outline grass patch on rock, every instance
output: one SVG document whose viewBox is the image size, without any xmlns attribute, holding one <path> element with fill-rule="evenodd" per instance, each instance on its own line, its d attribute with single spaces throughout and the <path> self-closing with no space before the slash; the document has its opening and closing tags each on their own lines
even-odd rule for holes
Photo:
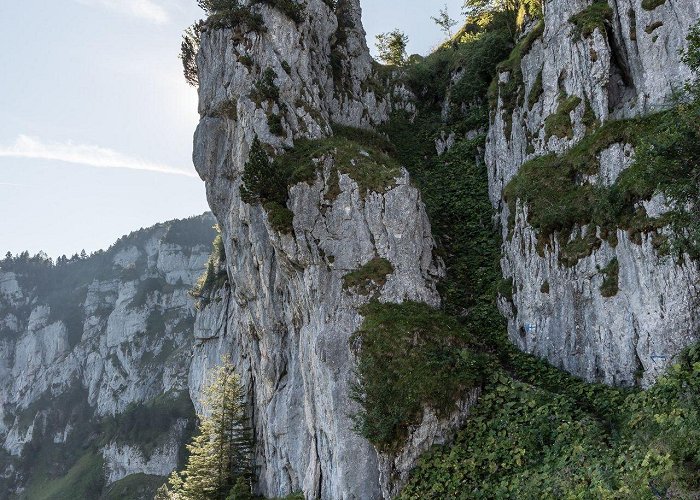
<svg viewBox="0 0 700 500">
<path fill-rule="evenodd" d="M 345 275 L 343 279 L 343 287 L 346 289 L 357 289 L 358 292 L 365 295 L 369 294 L 371 285 L 373 284 L 380 288 L 385 284 L 388 276 L 394 272 L 393 265 L 387 259 L 381 258 L 374 258 L 360 268 Z"/>
<path fill-rule="evenodd" d="M 574 32 L 574 36 L 578 37 L 589 38 L 597 28 L 604 34 L 606 33 L 606 24 L 612 20 L 613 10 L 608 4 L 606 0 L 596 0 L 591 5 L 582 11 L 572 16 L 569 20 L 575 27 Z"/>
<path fill-rule="evenodd" d="M 353 337 L 352 342 L 361 347 L 358 366 L 359 384 L 354 393 L 362 408 L 356 419 L 357 430 L 382 450 L 392 450 L 400 446 L 409 426 L 420 422 L 426 404 L 445 416 L 455 409 L 455 403 L 469 390 L 481 385 L 485 371 L 486 357 L 469 348 L 472 340 L 460 323 L 453 318 L 424 304 L 412 302 L 401 304 L 384 304 L 372 302 L 359 311 L 365 318 L 361 328 Z"/>
</svg>

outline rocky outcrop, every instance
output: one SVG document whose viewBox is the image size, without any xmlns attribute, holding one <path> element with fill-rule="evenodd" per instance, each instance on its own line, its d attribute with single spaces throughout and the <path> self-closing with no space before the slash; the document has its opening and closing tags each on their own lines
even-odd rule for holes
<svg viewBox="0 0 700 500">
<path fill-rule="evenodd" d="M 163 444 L 146 455 L 137 444 L 120 444 L 113 442 L 103 448 L 102 453 L 105 464 L 106 485 L 110 485 L 131 475 L 139 474 L 166 477 L 178 467 L 179 453 L 185 439 L 185 431 L 188 425 L 187 420 L 179 420 L 169 429 L 167 438 Z"/>
<path fill-rule="evenodd" d="M 204 29 L 198 58 L 201 120 L 195 136 L 194 164 L 206 184 L 209 203 L 221 226 L 226 251 L 229 283 L 197 318 L 195 354 L 190 372 L 190 389 L 196 401 L 207 369 L 218 362 L 222 354 L 231 354 L 248 392 L 257 445 L 257 487 L 260 494 L 272 497 L 301 491 L 309 498 L 338 499 L 379 499 L 390 487 L 379 480 L 394 476 L 390 461 L 378 456 L 372 445 L 353 431 L 352 415 L 358 410 L 351 397 L 356 362 L 348 341 L 363 321 L 358 309 L 372 298 L 385 302 L 420 301 L 436 306 L 440 301 L 435 286 L 443 268 L 433 255 L 434 244 L 423 204 L 406 171 L 398 168 L 385 186 L 368 186 L 354 167 L 372 155 L 360 147 L 348 155 L 322 154 L 315 158 L 313 179 L 290 186 L 287 207 L 293 215 L 292 227 L 279 232 L 262 206 L 243 203 L 240 193 L 244 168 L 254 136 L 278 152 L 300 139 L 329 137 L 333 123 L 362 128 L 384 121 L 391 106 L 371 91 L 371 60 L 364 40 L 358 0 L 340 1 L 334 11 L 322 0 L 309 0 L 299 23 L 266 4 L 252 7 L 263 17 L 267 30 L 241 33 L 236 29 Z M 379 257 L 389 262 L 393 270 L 384 283 L 367 292 L 346 287 L 343 277 Z M 429 447 L 443 427 L 429 420 L 420 439 Z M 216 112 L 224 102 L 235 103 L 236 112 L 224 117 Z M 260 92 L 271 83 L 277 90 L 260 99 Z M 411 456 L 403 465 L 409 469 L 416 457 Z"/>
<path fill-rule="evenodd" d="M 7 454 L 2 454 L 2 492 L 18 491 L 30 481 L 35 483 L 52 478 L 35 476 L 32 464 L 45 462 L 56 478 L 64 474 L 91 445 L 101 448 L 107 484 L 134 473 L 167 475 L 177 464 L 185 430 L 193 424 L 193 410 L 186 391 L 195 309 L 189 290 L 204 271 L 214 235 L 212 215 L 164 224 L 124 237 L 107 251 L 52 263 L 41 257 L 20 256 L 0 262 L 0 439 Z M 135 426 L 150 429 L 136 437 L 128 434 Z M 149 416 L 159 418 L 158 429 L 149 428 Z M 61 455 L 67 457 L 65 461 L 54 462 Z M 151 442 L 141 442 L 148 435 Z"/>
<path fill-rule="evenodd" d="M 504 240 L 502 266 L 505 278 L 513 278 L 512 301 L 504 299 L 501 307 L 509 320 L 509 336 L 522 349 L 547 359 L 552 363 L 587 379 L 622 385 L 653 382 L 681 349 L 698 338 L 700 279 L 697 263 L 684 256 L 679 261 L 658 254 L 649 234 L 633 240 L 625 230 L 618 230 L 616 247 L 606 241 L 571 267 L 562 266 L 559 258 L 564 241 L 556 240 L 551 248 L 540 250 L 537 232 L 528 224 L 527 207 L 518 202 L 513 215 L 503 200 L 503 190 L 525 161 L 545 154 L 565 152 L 589 133 L 593 120 L 602 123 L 617 119 L 637 116 L 665 108 L 673 91 L 690 77 L 690 71 L 679 59 L 689 28 L 700 16 L 700 2 L 668 0 L 648 11 L 639 0 L 609 0 L 610 16 L 596 19 L 594 9 L 602 6 L 587 0 L 549 0 L 544 3 L 544 30 L 527 46 L 517 69 L 499 74 L 502 90 L 513 79 L 522 77 L 520 98 L 516 106 L 501 92 L 497 110 L 492 114 L 486 156 L 489 168 L 491 201 L 500 213 Z M 609 186 L 631 162 L 634 148 L 621 142 L 599 152 L 600 173 L 582 182 Z M 546 125 L 547 118 L 562 112 L 562 102 L 573 96 L 573 109 L 563 111 L 571 120 L 571 128 L 563 133 L 552 134 Z M 619 293 L 605 298 L 600 290 L 606 275 L 603 271 L 615 258 L 619 268 Z M 586 25 L 575 22 L 587 13 Z M 508 217 L 516 222 L 511 233 Z"/>
</svg>

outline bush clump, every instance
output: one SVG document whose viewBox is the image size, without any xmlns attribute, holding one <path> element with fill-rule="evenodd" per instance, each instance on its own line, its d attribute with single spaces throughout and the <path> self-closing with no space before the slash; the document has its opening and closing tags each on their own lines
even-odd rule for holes
<svg viewBox="0 0 700 500">
<path fill-rule="evenodd" d="M 589 7 L 571 17 L 568 21 L 575 26 L 574 35 L 578 37 L 589 38 L 597 28 L 604 34 L 606 33 L 606 25 L 610 23 L 613 13 L 612 8 L 608 5 L 607 0 L 595 0 Z"/>
<path fill-rule="evenodd" d="M 377 257 L 371 260 L 360 268 L 344 276 L 343 280 L 345 289 L 349 289 L 356 288 L 362 294 L 369 294 L 371 284 L 381 288 L 386 282 L 388 276 L 394 272 L 393 265 L 386 259 Z"/>
<path fill-rule="evenodd" d="M 205 23 L 206 27 L 215 29 L 224 28 L 236 28 L 243 27 L 255 31 L 264 31 L 264 23 L 263 19 L 259 14 L 252 12 L 249 6 L 241 4 L 240 0 L 197 0 L 199 6 L 207 13 L 208 17 Z"/>
<path fill-rule="evenodd" d="M 642 8 L 649 11 L 653 10 L 660 6 L 664 4 L 668 0 L 642 0 Z"/>
<path fill-rule="evenodd" d="M 353 337 L 352 342 L 359 347 L 358 375 L 360 380 L 353 394 L 363 408 L 356 417 L 356 430 L 381 449 L 392 450 L 400 446 L 409 426 L 420 421 L 424 405 L 428 405 L 442 415 L 448 414 L 455 409 L 455 403 L 466 395 L 467 391 L 481 386 L 487 358 L 469 348 L 473 340 L 456 320 L 422 303 L 386 304 L 371 302 L 360 311 L 365 318 L 362 327 Z"/>
<path fill-rule="evenodd" d="M 383 138 L 375 133 L 350 127 L 334 126 L 334 136 L 317 140 L 298 140 L 293 148 L 277 159 L 282 170 L 291 173 L 289 183 L 308 182 L 315 180 L 315 174 L 318 167 L 318 159 L 325 157 L 333 157 L 335 161 L 335 168 L 341 173 L 347 174 L 359 185 L 361 197 L 365 197 L 370 192 L 383 192 L 395 185 L 396 180 L 401 174 L 401 166 L 388 151 L 393 151 L 393 147 Z"/>
<path fill-rule="evenodd" d="M 197 301 L 197 308 L 200 309 L 210 303 L 216 292 L 228 284 L 228 275 L 226 267 L 226 260 L 225 249 L 221 232 L 219 227 L 215 226 L 217 233 L 212 244 L 212 252 L 208 260 L 205 273 L 200 277 L 190 293 Z"/>
<path fill-rule="evenodd" d="M 452 445 L 437 449 L 423 458 L 399 498 L 412 499 L 457 497 L 469 491 L 469 498 L 684 498 L 694 498 L 700 487 L 700 346 L 687 350 L 667 375 L 648 391 L 624 391 L 603 386 L 587 385 L 561 373 L 556 384 L 515 379 L 503 373 L 494 375 L 465 427 Z"/>
<path fill-rule="evenodd" d="M 297 23 L 304 21 L 305 8 L 305 4 L 297 2 L 293 0 L 256 0 L 256 3 L 268 5 L 280 11 Z"/>
<path fill-rule="evenodd" d="M 574 132 L 570 114 L 581 104 L 582 100 L 579 96 L 568 96 L 560 95 L 559 105 L 557 111 L 549 116 L 545 120 L 545 139 L 554 136 L 560 138 L 564 138 L 573 139 Z"/>
<path fill-rule="evenodd" d="M 619 290 L 619 263 L 617 258 L 613 258 L 609 264 L 604 269 L 600 270 L 604 277 L 604 280 L 600 288 L 602 296 L 608 298 L 615 296 Z"/>
</svg>

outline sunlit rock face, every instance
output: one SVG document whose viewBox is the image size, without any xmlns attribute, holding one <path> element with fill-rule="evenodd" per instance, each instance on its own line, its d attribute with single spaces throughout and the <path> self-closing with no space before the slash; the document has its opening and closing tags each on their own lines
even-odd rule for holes
<svg viewBox="0 0 700 500">
<path fill-rule="evenodd" d="M 509 334 L 516 345 L 586 379 L 621 385 L 650 384 L 660 375 L 679 351 L 698 338 L 700 327 L 700 275 L 697 264 L 684 256 L 679 260 L 658 254 L 650 234 L 634 240 L 623 230 L 618 230 L 616 247 L 604 240 L 600 247 L 571 267 L 562 266 L 559 259 L 564 241 L 555 241 L 552 247 L 538 251 L 537 233 L 527 222 L 527 208 L 518 202 L 514 215 L 503 200 L 503 190 L 525 161 L 549 153 L 564 153 L 587 134 L 587 118 L 604 123 L 614 119 L 631 118 L 664 109 L 674 91 L 690 77 L 690 70 L 681 61 L 680 50 L 685 47 L 689 27 L 700 19 L 700 1 L 668 0 L 652 10 L 643 9 L 641 0 L 609 0 L 613 15 L 605 30 L 597 27 L 590 36 L 580 36 L 570 18 L 592 5 L 590 0 L 546 0 L 544 7 L 544 31 L 521 61 L 524 98 L 513 110 L 501 97 L 491 119 L 486 156 L 489 169 L 491 201 L 500 214 L 504 238 L 502 266 L 505 278 L 513 278 L 512 301 L 504 299 L 500 308 L 509 319 Z M 629 144 L 614 144 L 599 153 L 600 171 L 590 182 L 608 187 L 633 162 L 634 150 Z M 547 137 L 545 119 L 556 113 L 563 96 L 577 96 L 582 100 L 570 114 L 572 124 L 570 137 Z M 619 292 L 610 298 L 602 296 L 603 269 L 616 259 L 619 266 Z M 665 211 L 663 201 L 657 197 L 643 207 L 652 216 Z M 499 74 L 501 83 L 517 77 L 512 71 Z M 540 74 L 542 84 L 539 97 L 529 100 L 530 93 L 536 93 Z M 516 224 L 509 228 L 509 215 Z M 581 236 L 592 229 L 581 228 Z"/>
<path fill-rule="evenodd" d="M 329 137 L 332 123 L 365 128 L 386 121 L 393 103 L 371 90 L 372 66 L 362 28 L 359 1 L 340 2 L 335 12 L 322 0 L 307 1 L 303 20 L 296 22 L 264 4 L 253 8 L 262 15 L 267 29 L 261 33 L 221 29 L 204 31 L 198 58 L 201 120 L 195 136 L 194 163 L 206 183 L 209 203 L 222 228 L 230 283 L 197 317 L 195 354 L 190 375 L 190 388 L 195 401 L 200 393 L 206 369 L 219 361 L 222 354 L 230 353 L 247 387 L 257 444 L 257 489 L 270 498 L 302 490 L 308 498 L 339 499 L 370 499 L 388 496 L 396 477 L 396 464 L 379 456 L 370 443 L 354 432 L 351 416 L 358 410 L 351 397 L 356 359 L 349 339 L 363 321 L 357 309 L 372 298 L 344 288 L 343 276 L 376 258 L 388 259 L 395 271 L 373 293 L 381 302 L 422 301 L 437 307 L 440 301 L 435 286 L 443 267 L 433 256 L 434 241 L 420 195 L 404 169 L 386 189 L 367 190 L 348 174 L 342 173 L 332 157 L 320 158 L 314 179 L 291 187 L 287 206 L 293 213 L 293 228 L 289 233 L 274 229 L 264 208 L 241 201 L 241 178 L 254 136 L 280 153 L 298 139 Z M 271 68 L 279 95 L 273 102 L 259 102 L 254 93 Z M 426 449 L 438 439 L 445 426 L 429 421 L 421 432 L 421 445 Z M 282 131 L 270 132 L 269 114 L 281 116 Z M 402 474 L 415 463 L 415 454 L 398 459 Z M 235 103 L 235 112 L 223 117 L 218 111 L 226 103 Z M 396 101 L 405 104 L 398 89 Z"/>
<path fill-rule="evenodd" d="M 139 473 L 166 476 L 177 466 L 179 451 L 193 424 L 194 411 L 186 388 L 196 310 L 189 291 L 205 269 L 214 235 L 214 217 L 206 216 L 163 224 L 125 236 L 108 250 L 83 259 L 77 258 L 53 266 L 38 258 L 0 263 L 0 439 L 4 452 L 0 454 L 3 480 L 0 491 L 14 492 L 32 482 L 51 480 L 33 475 L 40 466 L 59 478 L 93 447 L 104 464 L 105 484 Z M 162 409 L 172 409 L 173 419 L 160 421 L 161 429 L 136 437 L 127 431 L 135 423 L 123 415 L 139 415 L 135 425 L 154 425 L 146 420 L 163 415 L 149 410 L 156 400 Z"/>
</svg>

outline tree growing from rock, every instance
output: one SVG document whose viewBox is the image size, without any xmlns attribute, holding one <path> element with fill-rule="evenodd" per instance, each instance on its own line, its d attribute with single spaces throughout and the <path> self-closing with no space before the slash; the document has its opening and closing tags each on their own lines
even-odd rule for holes
<svg viewBox="0 0 700 500">
<path fill-rule="evenodd" d="M 187 83 L 194 87 L 198 86 L 198 71 L 196 63 L 196 57 L 200 47 L 201 31 L 203 24 L 200 20 L 185 30 L 181 44 L 181 49 L 180 58 L 182 62 L 184 75 Z"/>
<path fill-rule="evenodd" d="M 242 178 L 243 184 L 240 189 L 242 200 L 249 204 L 272 202 L 276 202 L 282 205 L 286 204 L 287 198 L 287 186 L 288 174 L 279 163 L 270 159 L 263 145 L 256 135 L 251 146 L 249 158 L 245 165 Z"/>
</svg>

